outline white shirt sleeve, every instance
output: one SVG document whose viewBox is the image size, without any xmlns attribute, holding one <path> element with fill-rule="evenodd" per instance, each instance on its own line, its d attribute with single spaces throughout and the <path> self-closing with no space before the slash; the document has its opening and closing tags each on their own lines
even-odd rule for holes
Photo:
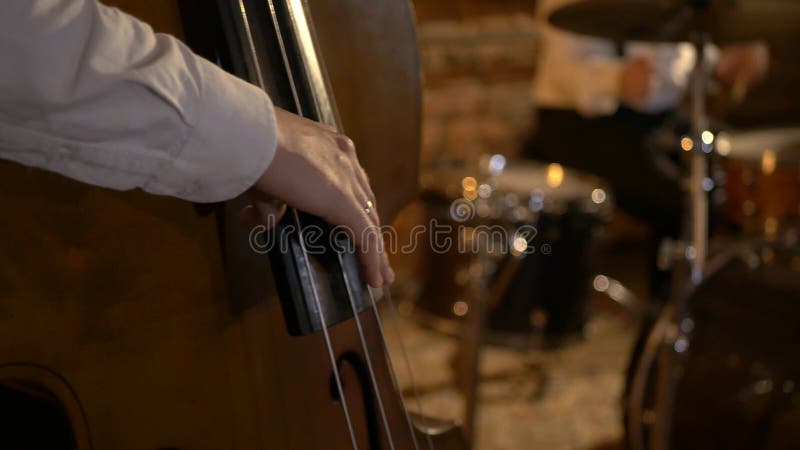
<svg viewBox="0 0 800 450">
<path fill-rule="evenodd" d="M 123 190 L 139 188 L 149 192 L 200 202 L 229 200 L 253 185 L 272 160 L 276 144 L 276 128 L 273 106 L 267 95 L 260 89 L 229 74 L 194 53 L 174 37 L 155 33 L 148 25 L 115 9 L 101 5 L 95 0 L 2 0 L 0 11 L 0 158 L 53 171 L 90 184 Z"/>
<path fill-rule="evenodd" d="M 541 45 L 533 91 L 534 100 L 539 107 L 563 109 L 574 109 L 586 116 L 610 115 L 616 111 L 619 105 L 620 82 L 624 63 L 618 56 L 614 44 L 607 40 L 583 36 L 558 29 L 548 23 L 549 15 L 559 8 L 575 1 L 573 0 L 540 0 L 537 4 L 537 19 L 540 25 L 541 35 Z"/>
<path fill-rule="evenodd" d="M 534 93 L 537 102 L 541 107 L 574 108 L 584 116 L 597 116 L 613 114 L 619 107 L 621 76 L 624 65 L 623 61 L 615 55 L 615 49 L 612 43 L 608 41 L 574 35 L 547 25 L 542 30 L 542 46 Z"/>
</svg>

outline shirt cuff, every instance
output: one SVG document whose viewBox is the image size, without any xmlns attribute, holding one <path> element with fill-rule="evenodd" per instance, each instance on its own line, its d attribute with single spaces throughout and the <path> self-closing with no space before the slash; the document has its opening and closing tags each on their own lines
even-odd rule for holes
<svg viewBox="0 0 800 450">
<path fill-rule="evenodd" d="M 181 149 L 168 166 L 154 176 L 143 188 L 149 192 L 170 195 L 194 202 L 210 203 L 228 200 L 239 195 L 254 185 L 263 174 L 273 159 L 277 143 L 277 132 L 274 107 L 269 97 L 263 90 L 228 73 L 206 60 L 199 60 L 198 65 L 201 83 L 201 92 L 187 119 L 192 127 Z"/>
</svg>

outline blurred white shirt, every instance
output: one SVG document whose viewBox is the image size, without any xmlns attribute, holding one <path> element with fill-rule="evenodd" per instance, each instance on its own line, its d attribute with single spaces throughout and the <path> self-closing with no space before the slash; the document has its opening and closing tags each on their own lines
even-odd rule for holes
<svg viewBox="0 0 800 450">
<path fill-rule="evenodd" d="M 687 43 L 676 44 L 666 43 L 625 43 L 623 56 L 619 55 L 616 45 L 608 40 L 584 36 L 558 29 L 547 22 L 549 14 L 560 7 L 574 2 L 576 0 L 540 0 L 537 14 L 540 25 L 542 41 L 532 93 L 536 107 L 554 109 L 574 109 L 586 117 L 612 115 L 616 112 L 620 104 L 621 74 L 627 60 L 639 57 L 649 58 L 655 71 L 651 91 L 642 104 L 625 106 L 646 113 L 657 113 L 677 107 L 687 87 L 696 56 L 693 46 Z"/>
<path fill-rule="evenodd" d="M 0 158 L 52 171 L 91 184 L 117 189 L 141 188 L 149 192 L 201 202 L 213 202 L 232 198 L 251 187 L 271 162 L 277 144 L 273 105 L 267 95 L 260 89 L 229 74 L 195 54 L 174 37 L 155 33 L 148 25 L 113 8 L 102 6 L 95 0 L 1 0 L 0 13 Z"/>
</svg>

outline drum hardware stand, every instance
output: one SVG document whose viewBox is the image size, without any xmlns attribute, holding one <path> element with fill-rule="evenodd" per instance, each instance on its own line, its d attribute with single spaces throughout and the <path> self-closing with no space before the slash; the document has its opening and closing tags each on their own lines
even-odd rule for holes
<svg viewBox="0 0 800 450">
<path fill-rule="evenodd" d="M 469 448 L 474 448 L 475 440 L 475 422 L 478 399 L 478 386 L 480 379 L 480 362 L 485 330 L 485 317 L 487 295 L 489 290 L 487 269 L 488 265 L 488 256 L 482 248 L 476 261 L 480 271 L 478 276 L 473 276 L 471 280 L 471 295 L 470 310 L 462 330 L 462 351 L 459 365 L 465 402 L 465 409 L 463 426 Z"/>
<path fill-rule="evenodd" d="M 626 401 L 628 434 L 629 440 L 628 445 L 631 450 L 645 450 L 645 444 L 644 427 L 653 423 L 654 411 L 645 407 L 647 388 L 647 381 L 666 337 L 671 317 L 673 313 L 671 305 L 666 305 L 662 311 L 648 335 L 639 360 L 633 374 L 631 386 Z"/>
<path fill-rule="evenodd" d="M 486 332 L 486 315 L 487 307 L 499 303 L 501 297 L 512 281 L 522 259 L 514 257 L 502 267 L 501 272 L 493 273 L 490 268 L 491 257 L 485 249 L 481 248 L 475 263 L 479 266 L 478 275 L 471 278 L 471 304 L 469 313 L 462 329 L 462 347 L 458 363 L 462 388 L 465 400 L 465 409 L 463 427 L 469 447 L 474 449 L 476 415 L 479 399 L 479 385 L 481 381 L 480 368 L 480 363 Z M 519 375 L 518 371 L 497 375 L 495 379 Z M 491 284 L 492 275 L 496 275 L 496 282 Z"/>
<path fill-rule="evenodd" d="M 680 358 L 686 349 L 684 345 L 688 342 L 682 333 L 689 331 L 679 329 L 687 315 L 688 307 L 687 303 L 688 299 L 687 290 L 697 286 L 702 281 L 708 252 L 708 192 L 707 188 L 708 164 L 708 154 L 711 150 L 711 143 L 704 142 L 703 136 L 709 123 L 705 105 L 708 82 L 708 74 L 705 51 L 710 39 L 707 33 L 697 32 L 694 41 L 696 59 L 692 77 L 692 137 L 693 143 L 690 161 L 689 195 L 690 211 L 687 228 L 691 241 L 691 246 L 681 245 L 676 246 L 683 249 L 683 258 L 678 258 L 674 277 L 672 298 L 661 320 L 669 320 L 661 326 L 661 350 L 658 356 L 658 368 L 655 388 L 654 423 L 650 437 L 650 450 L 670 450 L 671 413 L 674 405 L 675 387 L 677 380 Z M 647 377 L 647 372 L 636 374 L 641 377 Z M 689 287 L 685 282 L 685 275 L 689 276 Z M 636 378 L 634 383 L 641 382 Z"/>
</svg>

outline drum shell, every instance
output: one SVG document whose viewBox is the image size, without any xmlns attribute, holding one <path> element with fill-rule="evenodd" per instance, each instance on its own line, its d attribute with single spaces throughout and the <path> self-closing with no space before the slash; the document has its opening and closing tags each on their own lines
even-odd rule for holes
<svg viewBox="0 0 800 450">
<path fill-rule="evenodd" d="M 732 450 L 767 449 L 771 450 L 800 448 L 800 430 L 797 425 L 800 414 L 800 358 L 795 345 L 800 341 L 800 328 L 797 324 L 800 313 L 800 249 L 763 243 L 745 245 L 745 250 L 721 257 L 709 266 L 716 267 L 689 297 L 690 314 L 680 327 L 688 339 L 688 347 L 680 361 L 676 386 L 674 407 L 670 412 L 671 431 L 670 436 L 671 448 L 684 450 L 727 449 Z M 646 376 L 647 395 L 645 402 L 651 405 L 656 382 L 657 367 L 639 376 Z M 640 355 L 634 354 L 634 367 Z"/>
<path fill-rule="evenodd" d="M 593 264 L 591 260 L 591 249 L 594 238 L 603 223 L 596 216 L 578 212 L 569 212 L 560 215 L 550 214 L 540 214 L 536 227 L 538 231 L 537 237 L 533 242 L 534 252 L 523 257 L 511 281 L 489 313 L 489 328 L 505 336 L 505 340 L 513 339 L 514 335 L 543 335 L 546 345 L 555 344 L 566 338 L 581 335 L 586 319 L 586 304 Z"/>
<path fill-rule="evenodd" d="M 800 251 L 770 246 L 750 249 L 729 261 L 707 279 L 692 296 L 692 313 L 695 326 L 688 355 L 676 393 L 676 410 L 674 414 L 674 446 L 681 449 L 702 448 L 752 449 L 757 448 L 791 448 L 784 445 L 792 441 L 792 448 L 800 448 L 800 428 L 785 428 L 781 423 L 789 417 L 800 417 L 800 397 L 793 388 L 800 380 L 800 356 L 795 345 L 800 341 L 800 328 L 797 324 L 800 316 Z"/>
<path fill-rule="evenodd" d="M 768 235 L 773 234 L 779 229 L 800 225 L 800 164 L 779 163 L 765 171 L 761 165 L 749 161 L 721 158 L 719 164 L 724 174 L 724 194 L 723 210 L 728 219 L 745 230 L 755 232 L 763 232 Z"/>
</svg>

